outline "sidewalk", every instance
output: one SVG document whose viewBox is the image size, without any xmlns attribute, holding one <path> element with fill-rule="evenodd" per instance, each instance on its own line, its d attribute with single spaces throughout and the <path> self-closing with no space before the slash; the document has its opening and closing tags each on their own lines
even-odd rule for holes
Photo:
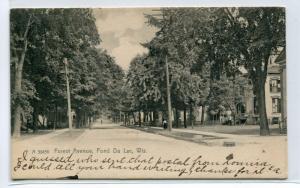
<svg viewBox="0 0 300 188">
<path fill-rule="evenodd" d="M 272 142 L 272 140 L 277 139 L 281 140 L 287 137 L 282 135 L 270 136 L 260 136 L 259 134 L 255 135 L 248 135 L 228 134 L 224 133 L 212 132 L 202 131 L 196 128 L 194 129 L 189 128 L 187 129 L 183 129 L 173 128 L 171 132 L 160 127 L 143 127 L 131 126 L 127 128 L 132 128 L 136 129 L 150 133 L 156 134 L 182 140 L 193 142 L 209 146 L 241 146 L 247 144 L 262 144 L 268 142 Z"/>
<path fill-rule="evenodd" d="M 72 142 L 76 142 L 80 140 L 80 138 L 87 129 L 86 128 L 78 129 L 74 128 L 71 132 L 68 128 L 62 128 L 64 129 L 48 130 L 40 130 L 40 131 L 36 133 L 24 134 L 20 137 L 18 138 L 12 138 L 12 142 L 17 144 L 22 142 L 29 143 L 44 143 L 42 144 L 57 143 L 62 142 L 67 143 Z"/>
<path fill-rule="evenodd" d="M 71 133 L 69 128 L 65 128 L 52 130 L 49 129 L 45 130 L 38 130 L 37 132 L 33 133 L 24 133 L 18 138 L 12 138 L 12 141 L 16 143 L 23 142 L 23 141 L 28 142 L 37 142 L 41 143 L 42 142 L 47 143 L 66 142 L 64 143 L 74 142 L 72 143 L 81 142 L 81 141 L 84 136 L 86 131 L 89 131 L 95 129 L 114 129 L 119 127 L 119 124 L 107 123 L 107 121 L 102 121 L 101 125 L 100 120 L 92 123 L 90 127 L 77 128 L 73 127 Z"/>
<path fill-rule="evenodd" d="M 33 133 L 24 133 L 20 136 L 22 137 L 16 138 L 12 138 L 13 141 L 17 142 L 27 140 L 33 140 L 37 139 L 38 140 L 40 138 L 50 138 L 58 135 L 68 131 L 70 129 L 66 128 L 62 128 L 64 129 L 47 130 L 38 130 L 37 132 Z"/>
<path fill-rule="evenodd" d="M 193 128 L 189 126 L 187 129 L 197 130 L 207 132 L 212 132 L 228 134 L 239 135 L 258 135 L 260 134 L 260 130 L 259 125 L 216 125 L 196 125 L 198 126 L 194 126 Z M 280 132 L 279 125 L 269 125 L 270 132 L 272 136 L 276 135 L 280 135 Z"/>
</svg>

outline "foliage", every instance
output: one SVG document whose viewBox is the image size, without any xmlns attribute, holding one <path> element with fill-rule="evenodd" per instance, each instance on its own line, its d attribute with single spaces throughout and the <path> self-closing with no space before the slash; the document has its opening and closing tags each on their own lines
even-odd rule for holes
<svg viewBox="0 0 300 188">
<path fill-rule="evenodd" d="M 11 11 L 11 61 L 12 117 L 17 106 L 22 105 L 23 122 L 30 122 L 37 125 L 33 116 L 40 115 L 48 117 L 50 122 L 50 115 L 58 108 L 66 112 L 66 80 L 65 69 L 63 59 L 67 57 L 71 92 L 72 109 L 76 111 L 77 122 L 82 122 L 79 126 L 86 124 L 86 119 L 101 113 L 106 110 L 115 110 L 103 107 L 110 106 L 116 106 L 119 101 L 117 89 L 121 87 L 124 74 L 121 69 L 109 55 L 98 47 L 101 41 L 96 27 L 94 18 L 91 9 L 16 9 Z M 30 25 L 28 35 L 26 39 L 28 46 L 22 71 L 22 89 L 21 94 L 14 89 L 16 81 L 16 69 L 21 52 L 24 47 L 24 39 L 23 35 L 27 21 L 30 17 Z"/>
</svg>

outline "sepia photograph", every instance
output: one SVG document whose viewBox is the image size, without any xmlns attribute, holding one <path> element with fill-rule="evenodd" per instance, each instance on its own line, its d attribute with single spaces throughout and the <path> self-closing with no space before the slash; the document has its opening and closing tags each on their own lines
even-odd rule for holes
<svg viewBox="0 0 300 188">
<path fill-rule="evenodd" d="M 10 9 L 10 58 L 11 158 L 10 171 L 12 180 L 53 179 L 57 180 L 98 179 L 118 180 L 153 179 L 288 179 L 287 124 L 286 25 L 285 7 L 149 7 L 147 8 L 26 8 Z"/>
</svg>

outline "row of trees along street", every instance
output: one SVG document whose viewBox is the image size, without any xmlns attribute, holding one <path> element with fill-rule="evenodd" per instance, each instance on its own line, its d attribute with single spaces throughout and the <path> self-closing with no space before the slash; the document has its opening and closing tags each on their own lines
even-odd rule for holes
<svg viewBox="0 0 300 188">
<path fill-rule="evenodd" d="M 165 112 L 170 122 L 171 110 L 175 108 L 175 126 L 178 122 L 178 111 L 188 112 L 189 117 L 184 116 L 184 123 L 193 123 L 193 109 L 199 105 L 217 113 L 223 108 L 229 109 L 234 112 L 237 101 L 241 100 L 234 88 L 251 80 L 253 91 L 258 101 L 261 135 L 269 135 L 265 103 L 265 84 L 269 60 L 270 56 L 276 54 L 279 48 L 285 46 L 285 12 L 283 8 L 268 8 L 165 8 L 153 11 L 153 15 L 145 15 L 150 26 L 159 28 L 153 40 L 141 44 L 148 49 L 148 53 L 136 56 L 132 61 L 126 75 L 107 52 L 99 47 L 101 40 L 97 30 L 91 9 L 16 9 L 11 11 L 11 110 L 12 134 L 16 137 L 20 136 L 22 127 L 29 127 L 33 130 L 43 128 L 44 122 L 38 117 L 43 117 L 47 122 L 47 128 L 67 127 L 67 105 L 66 78 L 69 79 L 70 86 L 71 106 L 76 115 L 74 125 L 79 128 L 86 126 L 104 112 L 114 119 L 119 119 L 121 112 L 127 118 L 135 112 L 147 114 L 152 112 L 153 116 L 144 116 L 145 121 L 158 123 L 158 111 Z M 248 73 L 246 78 L 240 73 L 240 67 L 244 67 Z M 173 126 L 169 122 L 169 131 Z M 141 122 L 141 114 L 138 121 Z"/>
<path fill-rule="evenodd" d="M 265 95 L 265 87 L 269 58 L 285 46 L 285 8 L 270 8 L 165 8 L 153 11 L 153 15 L 146 15 L 149 25 L 158 28 L 158 32 L 152 40 L 141 45 L 149 49 L 149 53 L 136 56 L 131 62 L 123 90 L 127 94 L 123 100 L 123 107 L 129 113 L 136 112 L 153 113 L 154 123 L 158 118 L 157 111 L 165 112 L 164 117 L 168 117 L 168 122 L 172 122 L 170 109 L 175 108 L 175 126 L 178 121 L 178 110 L 184 111 L 184 124 L 186 124 L 186 111 L 189 111 L 189 122 L 193 125 L 193 110 L 195 106 L 209 107 L 208 111 L 220 112 L 224 108 L 231 110 L 234 114 L 237 102 L 242 99 L 231 85 L 244 85 L 250 81 L 252 85 L 253 94 L 258 98 L 258 111 L 260 119 L 260 135 L 270 135 L 266 112 Z M 245 78 L 240 70 L 241 66 L 248 72 Z M 173 123 L 168 123 L 170 131 Z M 167 83 L 166 75 L 170 79 Z M 141 115 L 138 120 L 141 121 Z"/>
<path fill-rule="evenodd" d="M 15 9 L 11 11 L 11 41 L 11 111 L 12 133 L 14 137 L 20 136 L 21 129 L 26 128 L 30 128 L 34 130 L 45 128 L 54 128 L 67 127 L 67 104 L 66 79 L 69 78 L 72 110 L 75 111 L 76 117 L 74 117 L 73 124 L 78 128 L 87 126 L 92 120 L 97 118 L 102 112 L 113 112 L 118 109 L 121 100 L 119 89 L 123 84 L 124 72 L 106 52 L 99 47 L 101 40 L 96 27 L 94 18 L 91 9 Z M 45 127 L 45 119 L 48 125 Z M 68 64 L 63 64 L 65 60 Z M 43 117 L 42 121 L 39 117 Z"/>
</svg>

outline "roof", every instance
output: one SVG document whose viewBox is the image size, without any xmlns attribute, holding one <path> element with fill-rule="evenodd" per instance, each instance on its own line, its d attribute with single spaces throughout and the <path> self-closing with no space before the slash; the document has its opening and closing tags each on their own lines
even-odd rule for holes
<svg viewBox="0 0 300 188">
<path fill-rule="evenodd" d="M 284 48 L 282 51 L 277 58 L 276 57 L 275 63 L 280 64 L 285 64 L 286 62 L 286 51 Z"/>
</svg>

